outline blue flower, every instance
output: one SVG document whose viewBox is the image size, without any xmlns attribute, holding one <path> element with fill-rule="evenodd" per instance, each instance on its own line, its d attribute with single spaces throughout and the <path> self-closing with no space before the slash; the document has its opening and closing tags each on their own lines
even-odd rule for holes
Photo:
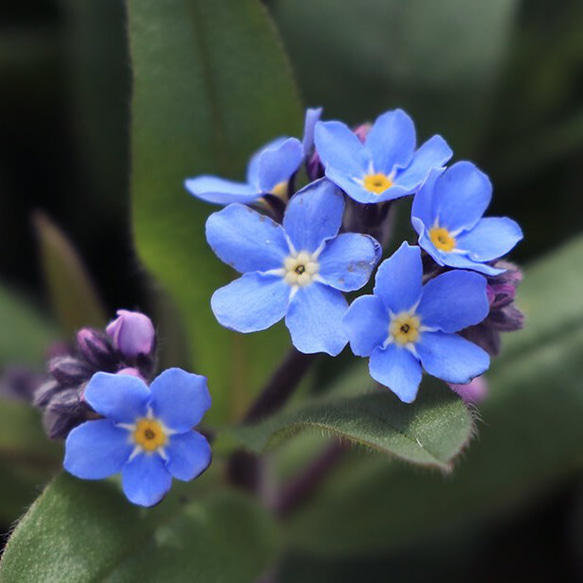
<svg viewBox="0 0 583 583">
<path fill-rule="evenodd" d="M 191 428 L 200 422 L 210 405 L 210 398 L 205 377 L 188 373 L 176 367 L 163 372 L 148 386 L 136 376 L 98 372 L 91 379 L 84 392 L 84 400 L 105 419 L 86 422 L 72 430 L 66 441 L 64 468 L 76 477 L 93 480 L 102 479 L 121 472 L 123 492 L 132 503 L 143 506 L 151 506 L 159 502 L 170 489 L 172 477 L 184 481 L 190 481 L 202 473 L 211 463 L 211 450 L 206 438 Z"/>
<path fill-rule="evenodd" d="M 370 357 L 369 368 L 372 377 L 391 390 L 404 402 L 411 402 L 415 399 L 422 375 L 422 367 L 430 374 L 449 383 L 464 384 L 486 371 L 489 365 L 488 353 L 455 333 L 482 320 L 488 315 L 489 305 L 486 292 L 486 279 L 477 273 L 455 270 L 439 275 L 422 287 L 423 272 L 420 249 L 403 243 L 394 255 L 382 263 L 377 272 L 373 295 L 362 296 L 354 301 L 345 315 L 344 322 L 353 352 L 358 356 Z"/>
<path fill-rule="evenodd" d="M 373 124 L 363 144 L 347 126 L 337 121 L 319 122 L 315 130 L 315 144 L 327 177 L 341 188 L 351 197 L 361 203 L 375 203 L 395 199 L 416 192 L 428 176 L 431 169 L 440 168 L 452 157 L 452 151 L 443 138 L 437 135 L 431 138 L 416 150 L 416 134 L 413 120 L 403 111 L 398 109 L 382 114 Z"/>
<path fill-rule="evenodd" d="M 339 234 L 345 203 L 341 191 L 325 178 L 311 184 L 295 195 L 288 204 L 282 225 L 246 206 L 234 204 L 210 216 L 207 222 L 207 240 L 219 258 L 245 275 L 212 294 L 211 306 L 216 318 L 223 326 L 243 333 L 259 331 L 270 327 L 284 317 L 295 347 L 303 353 L 325 352 L 334 356 L 343 349 L 348 340 L 342 326 L 342 318 L 348 306 L 341 292 L 357 290 L 366 284 L 381 255 L 380 245 L 370 236 L 352 233 Z"/>
<path fill-rule="evenodd" d="M 494 268 L 486 263 L 497 259 L 509 252 L 523 237 L 522 231 L 516 222 L 508 218 L 481 218 L 491 200 L 492 186 L 487 176 L 470 162 L 459 162 L 442 172 L 433 172 L 428 180 L 415 197 L 412 209 L 412 223 L 419 236 L 419 245 L 440 265 L 474 270 L 490 276 L 501 274 L 505 270 Z"/>
<path fill-rule="evenodd" d="M 304 137 L 302 142 L 295 138 L 280 137 L 266 145 L 253 155 L 248 165 L 246 182 L 237 182 L 207 175 L 200 176 L 185 180 L 185 187 L 194 196 L 208 202 L 224 205 L 237 202 L 244 204 L 250 203 L 267 194 L 273 194 L 281 196 L 287 193 L 287 187 L 289 179 L 298 169 L 302 161 L 312 148 L 313 142 L 314 126 L 319 119 L 322 109 L 307 109 L 305 120 Z"/>
</svg>

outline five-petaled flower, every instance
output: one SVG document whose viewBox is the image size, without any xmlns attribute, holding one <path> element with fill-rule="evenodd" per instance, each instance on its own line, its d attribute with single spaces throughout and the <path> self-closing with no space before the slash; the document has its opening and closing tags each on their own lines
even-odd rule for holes
<svg viewBox="0 0 583 583">
<path fill-rule="evenodd" d="M 481 274 L 460 270 L 450 271 L 436 277 L 422 287 L 422 263 L 420 249 L 403 243 L 394 255 L 382 263 L 377 271 L 374 295 L 361 296 L 352 303 L 344 319 L 352 350 L 357 356 L 370 357 L 369 368 L 371 376 L 380 383 L 389 388 L 404 402 L 411 402 L 415 399 L 422 375 L 422 367 L 430 374 L 449 383 L 462 384 L 485 372 L 489 365 L 489 356 L 484 350 L 455 333 L 482 320 L 488 315 L 489 305 L 486 292 L 486 280 Z"/>
<path fill-rule="evenodd" d="M 313 146 L 314 127 L 321 114 L 321 108 L 307 110 L 305 119 L 304 136 L 302 141 L 295 138 L 283 137 L 278 138 L 267 144 L 252 156 L 247 169 L 246 182 L 237 182 L 207 175 L 190 178 L 185 181 L 185 187 L 194 196 L 208 202 L 224 205 L 237 202 L 244 204 L 251 203 L 267 194 L 282 196 L 287 194 L 289 178 L 298 170 L 300 165 Z"/>
<path fill-rule="evenodd" d="M 510 251 L 523 237 L 521 229 L 515 221 L 505 217 L 481 218 L 491 200 L 492 186 L 486 175 L 470 162 L 458 162 L 443 172 L 433 172 L 415 197 L 412 209 L 412 223 L 419 236 L 419 244 L 439 265 L 474 270 L 491 276 L 505 271 L 486 264 L 499 258 Z"/>
<path fill-rule="evenodd" d="M 380 257 L 380 245 L 370 236 L 353 233 L 338 234 L 342 221 L 345 204 L 341 191 L 327 179 L 320 179 L 294 195 L 287 206 L 282 225 L 246 206 L 234 204 L 210 216 L 207 222 L 207 240 L 219 258 L 245 275 L 219 290 L 212 295 L 211 306 L 217 319 L 223 326 L 241 332 L 253 332 L 268 328 L 284 317 L 295 347 L 303 353 L 325 352 L 336 356 L 348 342 L 341 321 L 348 306 L 342 293 L 359 289 L 365 285 Z"/>
<path fill-rule="evenodd" d="M 205 437 L 192 429 L 200 422 L 210 405 L 210 398 L 205 377 L 188 373 L 176 367 L 163 372 L 148 386 L 136 376 L 98 372 L 92 377 L 85 390 L 84 399 L 103 419 L 88 421 L 72 430 L 67 438 L 64 466 L 67 471 L 81 479 L 102 479 L 121 472 L 123 490 L 130 502 L 142 506 L 151 506 L 159 502 L 170 489 L 172 477 L 184 481 L 190 481 L 202 473 L 211 463 L 211 449 Z"/>
<path fill-rule="evenodd" d="M 351 197 L 361 203 L 376 203 L 399 198 L 416 192 L 426 179 L 432 169 L 441 168 L 452 157 L 452 151 L 441 136 L 435 135 L 416 150 L 416 134 L 413 120 L 403 111 L 398 109 L 383 114 L 374 122 L 363 143 L 346 125 L 338 121 L 320 122 L 315 125 L 315 144 L 327 177 L 341 188 Z"/>
</svg>

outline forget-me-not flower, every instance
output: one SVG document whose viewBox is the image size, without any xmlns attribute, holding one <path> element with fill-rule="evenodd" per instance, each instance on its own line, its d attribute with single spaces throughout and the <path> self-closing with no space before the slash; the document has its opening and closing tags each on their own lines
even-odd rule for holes
<svg viewBox="0 0 583 583">
<path fill-rule="evenodd" d="M 246 182 L 237 182 L 214 176 L 204 175 L 185 180 L 185 187 L 194 196 L 208 202 L 225 205 L 236 202 L 246 204 L 254 201 L 267 194 L 281 196 L 287 193 L 288 182 L 290 178 L 298 169 L 305 157 L 310 151 L 313 145 L 314 126 L 321 115 L 321 108 L 306 110 L 303 141 L 288 137 L 280 137 L 267 144 L 252 156 L 247 169 Z"/>
<path fill-rule="evenodd" d="M 481 218 L 491 200 L 492 186 L 487 176 L 470 162 L 458 162 L 443 172 L 433 172 L 430 177 L 414 198 L 412 210 L 412 223 L 419 236 L 419 245 L 440 265 L 474 270 L 490 276 L 501 273 L 505 270 L 492 267 L 486 263 L 497 259 L 509 252 L 523 237 L 521 229 L 515 221 L 505 217 Z"/>
<path fill-rule="evenodd" d="M 318 122 L 315 126 L 315 145 L 327 177 L 341 188 L 351 197 L 361 203 L 376 203 L 395 199 L 415 193 L 426 179 L 432 169 L 441 168 L 452 157 L 452 151 L 443 138 L 437 135 L 433 136 L 416 150 L 416 134 L 413 120 L 403 111 L 399 109 L 383 114 L 374 122 L 363 143 L 352 130 L 339 121 Z"/>
<path fill-rule="evenodd" d="M 321 178 L 293 196 L 287 207 L 282 225 L 246 206 L 234 204 L 210 216 L 207 222 L 207 240 L 219 258 L 245 275 L 212 294 L 211 307 L 218 321 L 227 328 L 246 333 L 267 329 L 284 317 L 295 347 L 303 353 L 325 352 L 336 356 L 348 341 L 341 321 L 348 306 L 342 292 L 358 290 L 365 285 L 380 257 L 381 249 L 376 240 L 369 236 L 353 233 L 338 234 L 341 225 L 345 203 L 342 192 L 328 180 Z"/>
<path fill-rule="evenodd" d="M 422 375 L 422 367 L 430 374 L 449 383 L 462 384 L 485 372 L 489 365 L 489 356 L 484 350 L 455 333 L 482 320 L 488 315 L 489 305 L 486 292 L 486 279 L 479 274 L 467 271 L 455 270 L 439 275 L 422 287 L 423 272 L 420 248 L 403 243 L 396 253 L 381 264 L 377 272 L 374 295 L 362 296 L 354 301 L 345 315 L 344 321 L 352 350 L 357 356 L 370 357 L 369 368 L 372 377 L 391 390 L 404 402 L 411 402 L 415 399 Z"/>
<path fill-rule="evenodd" d="M 211 449 L 205 437 L 192 429 L 200 422 L 210 405 L 210 398 L 205 377 L 188 373 L 175 367 L 162 372 L 148 387 L 140 378 L 123 374 L 95 373 L 84 391 L 84 400 L 105 419 L 88 421 L 72 430 L 66 441 L 64 468 L 74 476 L 84 479 L 102 479 L 121 472 L 123 492 L 132 503 L 143 506 L 151 506 L 159 502 L 170 489 L 172 477 L 187 482 L 201 474 L 211 463 Z"/>
</svg>

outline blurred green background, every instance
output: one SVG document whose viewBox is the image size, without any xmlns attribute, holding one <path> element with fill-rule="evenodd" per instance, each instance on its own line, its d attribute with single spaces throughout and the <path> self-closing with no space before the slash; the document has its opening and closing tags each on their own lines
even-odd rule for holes
<svg viewBox="0 0 583 583">
<path fill-rule="evenodd" d="M 422 139 L 439 132 L 452 144 L 456 159 L 471 159 L 490 175 L 495 189 L 490 215 L 510 215 L 524 227 L 525 238 L 511 258 L 526 265 L 582 232 L 583 224 L 583 2 L 573 0 L 271 0 L 266 3 L 280 33 L 305 105 L 324 105 L 324 117 L 356 124 L 397 106 L 411 113 Z M 0 283 L 38 307 L 39 346 L 32 350 L 26 338 L 20 351 L 14 348 L 18 334 L 8 319 L 18 307 L 3 301 L 0 341 L 0 366 L 16 360 L 41 367 L 44 340 L 52 337 L 49 302 L 41 271 L 32 213 L 43 211 L 67 234 L 86 263 L 109 314 L 117 307 L 149 308 L 148 285 L 132 248 L 129 209 L 129 112 L 131 77 L 122 0 L 4 0 L 0 6 Z M 365 558 L 311 557 L 300 551 L 287 559 L 289 581 L 425 581 L 429 580 L 520 581 L 575 581 L 583 579 L 583 477 L 574 461 L 583 457 L 583 444 L 573 444 L 572 468 L 519 510 L 472 525 L 472 529 L 450 528 L 397 550 L 377 553 Z M 11 457 L 0 442 L 0 531 L 5 532 L 37 490 L 34 461 L 19 468 L 30 477 L 30 491 L 10 491 Z M 514 416 L 532 414 L 528 404 L 515 403 Z M 560 268 L 582 274 L 583 265 L 566 263 Z M 556 418 L 547 440 L 565 429 Z M 547 286 L 562 286 L 562 271 Z M 550 401 L 554 386 L 547 387 Z"/>
</svg>

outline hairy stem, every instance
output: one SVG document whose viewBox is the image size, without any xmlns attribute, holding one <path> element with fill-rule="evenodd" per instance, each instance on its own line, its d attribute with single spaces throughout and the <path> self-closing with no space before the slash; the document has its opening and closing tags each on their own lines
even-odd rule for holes
<svg viewBox="0 0 583 583">
<path fill-rule="evenodd" d="M 277 515 L 284 518 L 301 505 L 312 495 L 329 473 L 343 457 L 343 454 L 348 448 L 346 443 L 342 441 L 335 441 L 318 457 L 290 482 L 282 492 L 274 508 Z"/>
<path fill-rule="evenodd" d="M 248 424 L 256 422 L 270 415 L 284 406 L 295 390 L 317 356 L 313 354 L 304 354 L 292 347 L 281 364 L 276 370 L 256 400 L 251 406 L 244 418 L 243 423 Z"/>
<path fill-rule="evenodd" d="M 284 406 L 298 386 L 302 379 L 317 356 L 304 354 L 292 347 L 282 362 L 276 370 L 242 420 L 244 424 L 252 424 L 274 413 Z M 229 481 L 237 487 L 253 492 L 258 492 L 260 484 L 261 468 L 260 458 L 250 453 L 240 450 L 232 455 L 229 461 L 227 472 Z"/>
</svg>

